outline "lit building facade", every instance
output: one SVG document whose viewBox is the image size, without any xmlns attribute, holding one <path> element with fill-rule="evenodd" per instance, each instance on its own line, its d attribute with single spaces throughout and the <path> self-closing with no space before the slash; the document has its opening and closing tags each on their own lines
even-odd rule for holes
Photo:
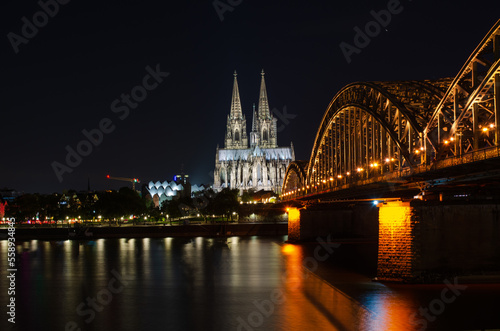
<svg viewBox="0 0 500 331">
<path fill-rule="evenodd" d="M 183 174 L 174 176 L 174 180 L 170 181 L 156 182 L 150 181 L 145 188 L 152 199 L 154 203 L 155 207 L 159 207 L 164 201 L 170 201 L 175 198 L 189 196 L 193 197 L 199 192 L 203 192 L 205 189 L 204 185 L 199 186 L 195 184 L 191 185 L 189 181 L 189 176 Z"/>
<path fill-rule="evenodd" d="M 259 99 L 257 112 L 253 107 L 252 128 L 249 137 L 247 133 L 246 118 L 242 110 L 236 72 L 234 74 L 234 81 L 230 113 L 227 118 L 226 132 L 224 142 L 224 148 L 217 147 L 215 159 L 214 182 L 213 189 L 217 192 L 225 188 L 237 189 L 241 192 L 252 189 L 256 191 L 263 190 L 280 193 L 287 166 L 295 159 L 293 144 L 288 147 L 278 147 L 277 140 L 277 120 L 270 112 L 263 70 L 261 76 L 261 82 Z"/>
</svg>

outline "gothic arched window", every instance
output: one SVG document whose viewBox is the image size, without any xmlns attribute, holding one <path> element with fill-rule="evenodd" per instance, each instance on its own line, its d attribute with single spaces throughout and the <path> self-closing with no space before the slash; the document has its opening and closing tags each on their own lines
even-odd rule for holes
<svg viewBox="0 0 500 331">
<path fill-rule="evenodd" d="M 263 132 L 263 140 L 266 141 L 268 140 L 268 133 L 266 129 L 264 129 Z"/>
<path fill-rule="evenodd" d="M 235 141 L 239 141 L 240 139 L 239 131 L 237 129 L 235 132 Z"/>
</svg>

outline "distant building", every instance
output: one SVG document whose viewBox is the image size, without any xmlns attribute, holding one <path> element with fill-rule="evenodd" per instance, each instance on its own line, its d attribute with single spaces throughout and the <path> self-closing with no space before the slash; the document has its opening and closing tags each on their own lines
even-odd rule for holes
<svg viewBox="0 0 500 331">
<path fill-rule="evenodd" d="M 215 159 L 214 182 L 213 189 L 217 192 L 224 188 L 239 189 L 241 194 L 244 190 L 254 189 L 255 191 L 264 190 L 280 193 L 287 166 L 295 160 L 293 144 L 288 147 L 278 147 L 277 126 L 277 120 L 270 112 L 263 70 L 262 72 L 258 110 L 253 109 L 252 130 L 248 139 L 246 124 L 246 118 L 242 110 L 236 72 L 234 74 L 234 81 L 230 113 L 227 118 L 226 132 L 224 142 L 224 148 L 217 147 Z"/>
<path fill-rule="evenodd" d="M 164 201 L 169 201 L 175 198 L 188 196 L 192 197 L 197 192 L 206 190 L 203 185 L 191 185 L 189 181 L 189 175 L 182 174 L 174 176 L 174 180 L 170 181 L 156 182 L 150 181 L 145 188 L 149 194 L 153 201 L 156 207 L 160 206 Z"/>
<path fill-rule="evenodd" d="M 18 197 L 23 195 L 25 193 L 23 192 L 16 191 L 13 189 L 7 188 L 4 188 L 0 189 L 0 201 L 11 202 L 12 202 Z"/>
<path fill-rule="evenodd" d="M 189 184 L 189 175 L 185 174 L 182 173 L 182 174 L 174 176 L 174 181 L 178 184 L 185 184 L 183 185 Z"/>
</svg>

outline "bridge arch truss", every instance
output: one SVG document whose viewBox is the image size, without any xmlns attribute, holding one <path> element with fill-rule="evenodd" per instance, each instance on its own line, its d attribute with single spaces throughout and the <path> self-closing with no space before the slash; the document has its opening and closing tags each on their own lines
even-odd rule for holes
<svg viewBox="0 0 500 331">
<path fill-rule="evenodd" d="M 369 82 L 358 82 L 347 85 L 336 94 L 327 108 L 318 130 L 309 161 L 295 162 L 289 166 L 282 190 L 284 196 L 309 194 L 323 189 L 396 173 L 399 177 L 403 172 L 424 171 L 434 162 L 461 157 L 468 153 L 474 153 L 494 146 L 497 154 L 500 141 L 500 19 L 476 48 L 456 77 L 421 81 Z"/>
</svg>

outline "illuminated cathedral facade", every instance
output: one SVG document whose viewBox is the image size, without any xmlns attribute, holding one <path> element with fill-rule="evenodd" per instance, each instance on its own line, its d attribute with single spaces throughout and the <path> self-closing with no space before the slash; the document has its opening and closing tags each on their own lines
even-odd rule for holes
<svg viewBox="0 0 500 331">
<path fill-rule="evenodd" d="M 243 112 L 241 104 L 236 71 L 234 75 L 234 81 L 230 113 L 228 114 L 224 144 L 224 148 L 217 147 L 215 159 L 214 182 L 213 189 L 217 192 L 225 188 L 238 189 L 242 192 L 248 190 L 261 191 L 259 190 L 273 191 L 279 195 L 287 167 L 295 158 L 293 144 L 288 147 L 278 147 L 277 119 L 270 112 L 263 70 L 262 72 L 259 100 L 257 111 L 253 106 L 252 121 L 252 129 L 248 137 L 247 131 L 246 118 Z"/>
</svg>

